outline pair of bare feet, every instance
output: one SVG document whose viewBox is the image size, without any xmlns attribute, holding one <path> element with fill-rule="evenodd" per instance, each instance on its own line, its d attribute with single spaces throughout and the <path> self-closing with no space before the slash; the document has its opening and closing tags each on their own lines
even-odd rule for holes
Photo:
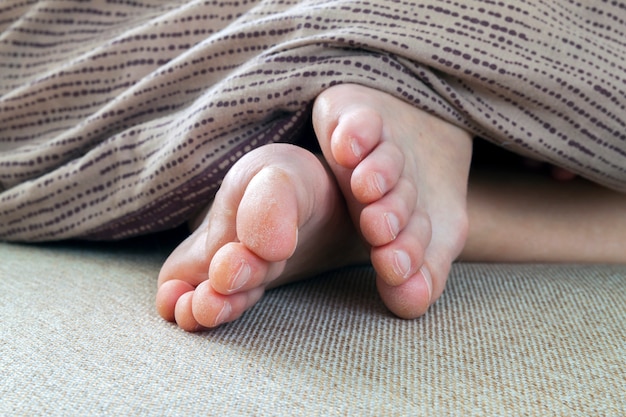
<svg viewBox="0 0 626 417">
<path fill-rule="evenodd" d="M 466 192 L 472 149 L 471 136 L 466 132 L 384 93 L 357 85 L 340 85 L 326 90 L 316 100 L 313 111 L 314 129 L 324 156 L 320 159 L 305 149 L 285 144 L 268 145 L 254 150 L 239 160 L 229 172 L 208 211 L 202 215 L 194 232 L 174 251 L 163 265 L 158 282 L 157 309 L 164 318 L 190 332 L 210 328 L 236 319 L 259 300 L 266 289 L 342 266 L 371 261 L 377 273 L 377 290 L 388 308 L 399 317 L 412 318 L 422 315 L 442 293 L 452 263 L 462 250 L 467 235 Z"/>
</svg>

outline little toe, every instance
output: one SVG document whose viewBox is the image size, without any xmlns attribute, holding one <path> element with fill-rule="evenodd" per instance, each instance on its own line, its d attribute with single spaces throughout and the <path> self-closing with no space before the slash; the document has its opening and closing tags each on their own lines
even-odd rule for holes
<svg viewBox="0 0 626 417">
<path fill-rule="evenodd" d="M 424 314 L 428 309 L 443 293 L 450 271 L 456 249 L 447 242 L 428 239 L 429 241 L 416 268 L 411 268 L 407 278 L 400 282 L 393 280 L 399 277 L 383 272 L 377 274 L 377 287 L 380 295 L 386 306 L 399 317 L 409 319 L 418 317 Z M 407 253 L 411 256 L 411 260 L 420 258 L 420 251 Z M 389 254 L 386 254 L 388 263 Z"/>
<path fill-rule="evenodd" d="M 175 322 L 175 310 L 177 302 L 182 295 L 186 293 L 194 290 L 195 287 L 186 282 L 181 280 L 169 280 L 160 285 L 157 292 L 156 301 L 157 312 L 166 320 L 171 322 Z"/>
</svg>

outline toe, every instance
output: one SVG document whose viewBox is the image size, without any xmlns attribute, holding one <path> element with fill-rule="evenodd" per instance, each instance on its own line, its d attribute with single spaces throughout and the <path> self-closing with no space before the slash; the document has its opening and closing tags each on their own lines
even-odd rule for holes
<svg viewBox="0 0 626 417">
<path fill-rule="evenodd" d="M 273 262 L 282 261 L 290 257 L 296 249 L 298 230 L 298 208 L 297 193 L 287 173 L 282 169 L 275 167 L 267 167 L 259 172 L 250 182 L 238 208 L 237 219 L 237 236 L 250 250 L 263 259 Z"/>
<path fill-rule="evenodd" d="M 412 215 L 407 225 L 392 242 L 386 245 L 372 248 L 371 253 L 371 261 L 381 280 L 392 286 L 397 286 L 406 282 L 412 276 L 417 273 L 424 262 L 424 256 L 430 242 L 431 236 L 431 225 L 429 217 L 417 209 Z"/>
<path fill-rule="evenodd" d="M 194 287 L 185 281 L 177 280 L 170 280 L 163 283 L 158 289 L 156 299 L 156 305 L 158 313 L 166 320 L 171 322 L 175 321 L 175 310 L 176 304 L 181 296 L 186 293 L 194 290 Z"/>
<path fill-rule="evenodd" d="M 247 291 L 260 286 L 265 285 L 269 281 L 279 276 L 285 267 L 285 262 L 268 262 L 250 251 L 246 246 L 239 242 L 232 242 L 221 248 L 215 255 L 211 263 L 208 274 L 211 285 L 216 292 L 224 295 L 228 295 L 243 291 Z"/>
<path fill-rule="evenodd" d="M 411 319 L 421 316 L 426 313 L 433 301 L 433 287 L 432 278 L 427 267 L 423 266 L 419 271 L 408 279 L 403 284 L 396 286 L 391 286 L 382 279 L 377 277 L 377 288 L 382 300 L 389 310 L 400 318 Z"/>
<path fill-rule="evenodd" d="M 194 317 L 192 309 L 193 291 L 191 291 L 183 294 L 178 298 L 175 309 L 175 320 L 179 327 L 188 332 L 194 332 L 203 330 L 203 326 L 200 325 Z"/>
<path fill-rule="evenodd" d="M 206 328 L 212 328 L 239 318 L 243 313 L 253 305 L 260 300 L 264 292 L 264 288 L 258 287 L 248 291 L 244 291 L 227 296 L 217 293 L 208 282 L 204 282 L 197 287 L 193 294 L 191 309 L 193 316 L 197 323 Z"/>
<path fill-rule="evenodd" d="M 380 295 L 386 306 L 399 317 L 409 319 L 418 317 L 424 314 L 428 309 L 443 293 L 450 271 L 452 263 L 458 251 L 458 244 L 436 238 L 431 239 L 423 255 L 423 259 L 416 272 L 408 277 L 405 281 L 398 284 L 389 280 L 389 276 L 377 275 L 377 287 Z"/>
<path fill-rule="evenodd" d="M 413 184 L 409 181 L 401 178 L 396 186 L 380 200 L 364 207 L 360 216 L 360 228 L 364 238 L 371 245 L 375 247 L 386 245 L 396 239 L 399 234 L 407 225 L 417 204 L 417 192 Z"/>
<path fill-rule="evenodd" d="M 375 148 L 380 141 L 383 123 L 380 115 L 374 110 L 367 108 L 357 109 L 339 115 L 337 125 L 330 138 L 330 150 L 335 161 L 340 165 L 347 168 L 353 168 Z"/>
<path fill-rule="evenodd" d="M 384 196 L 387 192 L 395 187 L 403 171 L 404 165 L 404 157 L 398 147 L 388 142 L 382 142 L 354 169 L 351 179 L 351 189 L 354 197 L 361 203 L 368 204 L 378 200 Z"/>
<path fill-rule="evenodd" d="M 380 114 L 375 110 L 363 105 L 358 96 L 363 93 L 358 86 L 345 86 L 340 85 L 324 92 L 316 99 L 313 109 L 313 125 L 323 150 L 329 161 L 333 161 L 345 168 L 353 169 L 380 141 L 383 124 Z"/>
</svg>

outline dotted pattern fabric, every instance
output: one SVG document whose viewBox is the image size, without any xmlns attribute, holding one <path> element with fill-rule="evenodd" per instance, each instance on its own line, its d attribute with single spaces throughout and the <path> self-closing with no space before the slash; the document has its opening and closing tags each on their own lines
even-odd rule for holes
<svg viewBox="0 0 626 417">
<path fill-rule="evenodd" d="M 0 7 L 0 239 L 39 241 L 71 238 L 116 239 L 167 229 L 182 223 L 211 200 L 228 168 L 247 151 L 271 142 L 298 142 L 308 128 L 312 101 L 321 91 L 335 84 L 353 82 L 383 90 L 515 152 L 547 161 L 619 191 L 626 189 L 625 58 L 626 7 L 619 2 L 521 1 L 357 1 L 353 0 L 255 1 L 39 1 L 7 0 Z"/>
</svg>

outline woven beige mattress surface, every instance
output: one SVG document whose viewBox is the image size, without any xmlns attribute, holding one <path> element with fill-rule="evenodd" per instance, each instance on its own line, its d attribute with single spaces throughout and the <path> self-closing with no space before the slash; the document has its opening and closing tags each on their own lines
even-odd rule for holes
<svg viewBox="0 0 626 417">
<path fill-rule="evenodd" d="M 208 332 L 191 335 L 160 319 L 153 306 L 158 269 L 171 247 L 157 242 L 140 244 L 71 244 L 36 246 L 0 244 L 0 415 L 255 415 L 383 416 L 462 415 L 620 416 L 626 408 L 626 266 L 455 264 L 446 293 L 425 317 L 410 322 L 395 318 L 386 311 L 375 290 L 370 267 L 351 268 L 268 292 L 263 300 L 238 321 Z"/>
</svg>

